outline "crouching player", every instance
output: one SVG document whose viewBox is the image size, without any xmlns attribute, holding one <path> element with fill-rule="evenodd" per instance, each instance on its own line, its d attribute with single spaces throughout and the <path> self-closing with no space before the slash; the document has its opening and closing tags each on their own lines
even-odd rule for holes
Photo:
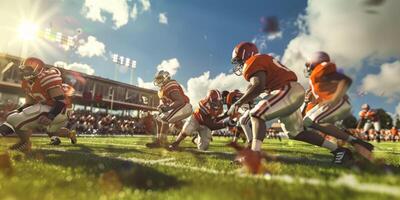
<svg viewBox="0 0 400 200">
<path fill-rule="evenodd" d="M 232 116 L 230 116 L 232 120 L 233 120 L 237 123 L 235 127 L 231 127 L 230 130 L 234 133 L 234 137 L 233 142 L 237 142 L 239 138 L 242 133 L 246 136 L 246 142 L 250 144 L 252 139 L 251 128 L 251 124 L 248 115 L 249 110 L 252 104 L 253 103 L 246 103 L 248 104 L 244 104 L 234 112 Z M 228 95 L 227 93 L 226 101 L 227 109 L 229 110 L 232 105 L 243 96 L 243 92 L 242 94 L 239 90 L 235 90 L 231 92 L 230 91 Z"/>
<path fill-rule="evenodd" d="M 184 125 L 182 129 L 175 142 L 172 143 L 169 147 L 170 150 L 174 150 L 178 149 L 179 144 L 185 139 L 187 135 L 191 135 L 192 133 L 197 131 L 199 134 L 195 141 L 196 145 L 199 150 L 207 150 L 212 136 L 211 131 L 220 129 L 224 128 L 228 126 L 235 126 L 236 124 L 231 119 L 227 118 L 223 120 L 219 117 L 223 111 L 223 102 L 221 93 L 217 90 L 210 90 L 207 95 L 204 99 L 200 100 L 198 108 L 194 112 L 189 119 Z"/>
<path fill-rule="evenodd" d="M 362 129 L 363 134 L 367 136 L 369 140 L 373 140 L 376 139 L 379 143 L 381 139 L 381 133 L 380 135 L 381 128 L 380 121 L 376 111 L 373 108 L 372 110 L 368 104 L 364 104 L 361 106 L 361 110 L 359 113 L 360 119 L 357 125 L 357 129 L 360 129 L 361 125 L 364 124 L 363 131 Z M 376 138 L 369 138 L 369 134 L 368 133 L 369 129 L 371 129 L 372 125 L 376 133 Z"/>
<path fill-rule="evenodd" d="M 304 129 L 300 108 L 303 102 L 305 95 L 304 88 L 298 83 L 295 73 L 284 66 L 272 57 L 265 54 L 258 54 L 258 50 L 254 43 L 247 42 L 242 42 L 235 47 L 232 54 L 232 64 L 234 64 L 234 71 L 236 75 L 242 75 L 246 81 L 250 82 L 250 86 L 242 97 L 229 109 L 228 114 L 232 114 L 235 110 L 246 102 L 253 100 L 261 94 L 267 91 L 267 95 L 262 98 L 249 113 L 252 126 L 252 132 L 253 136 L 251 149 L 254 155 L 261 151 L 261 146 L 266 134 L 266 126 L 265 122 L 278 118 L 282 123 L 283 130 L 288 134 L 290 138 L 326 148 L 330 150 L 334 155 L 333 163 L 341 163 L 347 160 L 351 159 L 351 151 L 345 148 L 339 147 L 335 144 L 326 140 L 316 132 Z"/>
<path fill-rule="evenodd" d="M 314 106 L 306 112 L 304 119 L 304 126 L 319 130 L 329 135 L 347 142 L 353 145 L 360 154 L 370 160 L 371 158 L 371 152 L 374 148 L 373 145 L 355 137 L 338 128 L 333 124 L 336 122 L 344 119 L 351 113 L 351 105 L 349 101 L 349 98 L 346 93 L 352 82 L 350 78 L 343 74 L 337 72 L 335 64 L 331 62 L 328 54 L 324 52 L 315 52 L 306 63 L 306 68 L 309 78 L 310 86 L 314 101 Z"/>
<path fill-rule="evenodd" d="M 160 114 L 156 117 L 157 125 L 157 136 L 155 141 L 151 143 L 147 143 L 146 146 L 150 148 L 154 148 L 164 146 L 167 144 L 167 133 L 169 129 L 169 125 L 177 123 L 182 120 L 188 117 L 192 114 L 193 110 L 188 98 L 185 94 L 181 86 L 175 80 L 171 79 L 170 74 L 166 71 L 160 70 L 156 75 L 154 80 L 154 84 L 160 88 L 158 95 L 160 100 L 160 104 L 158 108 Z"/>
<path fill-rule="evenodd" d="M 67 111 L 68 106 L 65 93 L 62 87 L 62 78 L 60 72 L 56 69 L 50 69 L 46 70 L 44 62 L 36 58 L 31 57 L 24 60 L 22 64 L 19 68 L 23 77 L 22 84 L 22 88 L 26 94 L 26 102 L 23 106 L 12 112 L 7 117 L 6 122 L 0 125 L 0 133 L 3 135 L 9 135 L 15 133 L 19 136 L 20 141 L 9 148 L 11 149 L 26 152 L 30 150 L 31 146 L 28 131 L 40 129 L 47 129 L 49 135 L 56 135 L 63 131 L 60 129 L 66 126 L 68 120 Z"/>
</svg>

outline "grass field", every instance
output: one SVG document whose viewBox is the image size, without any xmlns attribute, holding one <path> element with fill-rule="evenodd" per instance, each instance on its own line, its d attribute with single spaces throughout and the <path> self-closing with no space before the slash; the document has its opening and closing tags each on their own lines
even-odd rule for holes
<svg viewBox="0 0 400 200">
<path fill-rule="evenodd" d="M 33 152 L 27 156 L 14 152 L 10 154 L 12 162 L 12 172 L 3 169 L 0 175 L 0 199 L 129 199 L 284 199 L 400 199 L 400 173 L 397 169 L 400 164 L 400 143 L 385 143 L 377 144 L 376 157 L 383 159 L 394 168 L 390 171 L 375 165 L 363 165 L 356 167 L 334 166 L 330 164 L 331 154 L 326 150 L 302 143 L 285 140 L 281 142 L 277 140 L 265 140 L 264 150 L 275 155 L 279 155 L 275 161 L 268 161 L 265 166 L 271 171 L 271 175 L 250 176 L 239 172 L 240 166 L 231 163 L 235 155 L 234 150 L 224 145 L 230 140 L 226 138 L 215 138 L 209 151 L 203 152 L 197 151 L 195 147 L 189 140 L 183 145 L 184 149 L 178 152 L 171 152 L 161 149 L 148 149 L 144 147 L 145 143 L 151 141 L 151 137 L 80 137 L 77 145 L 72 145 L 66 140 L 59 146 L 48 146 L 48 138 L 42 137 L 33 137 Z M 0 138 L 0 148 L 2 153 L 10 145 L 15 142 L 17 138 Z"/>
</svg>

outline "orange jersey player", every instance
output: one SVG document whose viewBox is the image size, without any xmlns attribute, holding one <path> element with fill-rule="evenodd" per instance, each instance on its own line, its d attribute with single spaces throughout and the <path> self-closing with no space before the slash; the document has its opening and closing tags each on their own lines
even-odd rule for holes
<svg viewBox="0 0 400 200">
<path fill-rule="evenodd" d="M 249 114 L 249 110 L 251 106 L 252 103 L 248 103 L 243 105 L 230 116 L 233 120 L 237 122 L 237 126 L 229 128 L 231 132 L 234 133 L 234 137 L 233 141 L 235 142 L 239 139 L 241 132 L 242 134 L 243 132 L 246 137 L 247 143 L 250 144 L 252 139 L 251 126 Z M 226 100 L 227 108 L 229 109 L 236 101 L 240 99 L 243 95 L 239 90 L 234 90 L 228 94 Z"/>
<path fill-rule="evenodd" d="M 338 121 L 343 120 L 351 113 L 351 105 L 348 97 L 346 93 L 352 82 L 350 78 L 341 73 L 337 72 L 336 65 L 330 61 L 330 58 L 328 54 L 320 51 L 321 52 L 315 52 L 309 59 L 306 64 L 306 69 L 309 75 L 309 82 L 314 101 L 313 100 L 314 106 L 305 113 L 304 120 L 304 126 L 315 129 L 341 140 L 346 141 L 355 146 L 359 153 L 368 159 L 371 159 L 371 152 L 373 149 L 373 145 L 355 137 L 340 129 L 333 124 Z"/>
<path fill-rule="evenodd" d="M 62 82 L 61 73 L 56 69 L 45 69 L 45 65 L 44 62 L 37 58 L 30 57 L 30 58 L 25 59 L 19 68 L 23 77 L 22 85 L 21 85 L 26 95 L 26 103 L 22 106 L 8 115 L 6 122 L 0 126 L 0 133 L 6 135 L 14 133 L 18 134 L 21 140 L 10 148 L 14 150 L 26 151 L 30 150 L 31 142 L 30 144 L 29 135 L 25 132 L 41 128 L 47 128 L 48 133 L 56 133 L 62 128 L 66 126 L 68 120 L 67 113 L 68 106 L 65 93 L 62 87 Z"/>
<path fill-rule="evenodd" d="M 359 113 L 360 121 L 358 125 L 359 126 L 364 122 L 365 122 L 363 131 L 365 132 L 373 126 L 371 125 L 373 125 L 376 131 L 380 131 L 381 128 L 380 127 L 379 119 L 376 111 L 370 108 L 371 107 L 367 104 L 363 104 L 361 107 L 361 111 Z"/>
<path fill-rule="evenodd" d="M 222 97 L 221 93 L 217 90 L 210 90 L 207 95 L 204 99 L 200 100 L 199 107 L 195 110 L 190 118 L 185 123 L 180 133 L 175 142 L 170 145 L 169 148 L 171 150 L 176 150 L 181 142 L 185 139 L 187 135 L 190 135 L 196 131 L 199 131 L 199 136 L 196 142 L 198 149 L 203 150 L 208 149 L 209 144 L 211 140 L 211 131 L 220 129 L 224 128 L 228 126 L 235 126 L 235 124 L 232 120 L 228 118 L 224 120 L 220 117 L 223 111 L 223 106 Z"/>
<path fill-rule="evenodd" d="M 171 79 L 169 72 L 161 70 L 156 75 L 154 80 L 154 84 L 160 88 L 158 94 L 160 101 L 160 105 L 158 106 L 159 114 L 156 118 L 157 122 L 157 137 L 155 141 L 151 143 L 147 143 L 146 146 L 150 148 L 160 147 L 167 143 L 167 133 L 169 129 L 169 124 L 174 124 L 188 117 L 192 114 L 193 110 L 188 97 L 184 93 L 182 88 L 177 81 Z"/>
<path fill-rule="evenodd" d="M 251 148 L 255 154 L 261 151 L 261 146 L 266 134 L 266 126 L 265 122 L 275 119 L 279 119 L 282 123 L 283 130 L 288 134 L 290 138 L 306 142 L 329 149 L 334 155 L 334 163 L 341 163 L 351 158 L 351 154 L 350 150 L 340 147 L 333 143 L 326 140 L 317 133 L 311 130 L 305 130 L 303 124 L 300 108 L 303 102 L 305 95 L 304 88 L 297 82 L 297 78 L 294 72 L 293 72 L 271 56 L 264 54 L 259 54 L 255 44 L 248 42 L 242 42 L 235 47 L 232 54 L 232 64 L 234 64 L 234 70 L 235 74 L 240 75 L 250 84 L 244 95 L 235 103 L 229 109 L 228 114 L 233 114 L 235 110 L 246 102 L 252 101 L 263 93 L 267 94 L 250 110 L 249 115 L 251 119 L 253 140 Z"/>
</svg>

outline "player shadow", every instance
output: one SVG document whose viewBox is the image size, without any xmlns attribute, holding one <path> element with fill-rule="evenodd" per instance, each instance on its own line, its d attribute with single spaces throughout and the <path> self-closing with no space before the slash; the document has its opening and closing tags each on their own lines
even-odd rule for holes
<svg viewBox="0 0 400 200">
<path fill-rule="evenodd" d="M 281 162 L 287 164 L 295 164 L 308 166 L 329 167 L 333 167 L 352 170 L 354 174 L 357 173 L 363 175 L 383 175 L 387 174 L 400 175 L 400 167 L 396 165 L 391 164 L 387 164 L 382 160 L 377 160 L 372 163 L 366 160 L 358 155 L 353 155 L 354 159 L 349 163 L 339 165 L 331 163 L 332 156 L 323 154 L 304 152 L 300 152 L 303 156 L 299 157 L 297 152 L 297 156 L 295 157 L 283 155 L 279 155 L 279 153 L 294 153 L 293 151 L 281 149 L 279 150 L 275 150 L 269 154 L 265 157 L 267 161 L 272 161 Z M 305 158 L 304 156 L 309 156 Z"/>
<path fill-rule="evenodd" d="M 60 151 L 55 149 L 38 149 L 31 152 L 31 158 L 50 164 L 74 168 L 81 168 L 88 174 L 93 174 L 99 178 L 99 183 L 108 185 L 107 183 L 125 186 L 135 189 L 152 190 L 166 190 L 174 188 L 178 188 L 184 183 L 175 177 L 167 174 L 163 172 L 142 164 L 127 160 L 103 156 L 92 153 L 92 151 L 78 152 L 75 150 Z M 83 150 L 88 147 L 83 146 Z"/>
<path fill-rule="evenodd" d="M 75 144 L 74 147 L 79 147 L 79 149 L 71 149 L 68 151 L 75 152 L 82 152 L 91 153 L 94 151 L 103 151 L 109 153 L 116 154 L 135 153 L 145 154 L 152 155 L 157 155 L 159 154 L 148 152 L 143 151 L 133 148 L 121 148 L 117 147 L 114 145 L 96 146 L 89 146 L 82 144 Z"/>
</svg>

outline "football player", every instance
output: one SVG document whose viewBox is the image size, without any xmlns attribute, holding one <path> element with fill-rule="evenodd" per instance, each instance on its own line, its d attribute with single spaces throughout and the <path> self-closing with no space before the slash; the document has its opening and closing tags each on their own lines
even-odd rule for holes
<svg viewBox="0 0 400 200">
<path fill-rule="evenodd" d="M 248 42 L 242 42 L 235 47 L 232 54 L 232 64 L 234 64 L 234 71 L 236 75 L 243 75 L 244 79 L 250 83 L 249 87 L 243 96 L 231 106 L 227 114 L 233 114 L 235 110 L 246 102 L 253 100 L 261 94 L 265 92 L 267 93 L 249 112 L 252 128 L 253 137 L 251 149 L 254 154 L 260 154 L 262 143 L 266 135 L 266 126 L 265 122 L 277 118 L 281 119 L 282 129 L 288 134 L 290 138 L 326 148 L 330 150 L 334 155 L 333 162 L 339 164 L 351 159 L 351 151 L 338 145 L 326 140 L 316 132 L 304 129 L 300 108 L 303 102 L 305 95 L 304 88 L 298 83 L 295 73 L 290 70 L 271 56 L 264 54 L 259 54 L 255 44 Z"/>
<path fill-rule="evenodd" d="M 9 148 L 13 150 L 17 150 L 25 152 L 30 150 L 31 146 L 28 131 L 46 128 L 49 134 L 57 133 L 67 124 L 68 118 L 67 114 L 68 102 L 66 100 L 66 95 L 64 89 L 63 91 L 61 74 L 56 68 L 49 69 L 45 69 L 45 65 L 43 61 L 37 58 L 29 57 L 23 61 L 19 68 L 23 77 L 22 84 L 22 88 L 26 95 L 26 101 L 24 105 L 12 112 L 7 117 L 6 122 L 0 125 L 0 133 L 3 135 L 9 135 L 15 133 L 20 137 L 20 141 Z"/>
<path fill-rule="evenodd" d="M 210 90 L 205 98 L 201 99 L 199 103 L 199 107 L 195 110 L 191 116 L 188 121 L 186 121 L 182 129 L 175 142 L 172 143 L 169 147 L 170 150 L 174 150 L 178 149 L 179 144 L 185 139 L 187 135 L 191 135 L 195 132 L 198 132 L 198 136 L 195 141 L 199 150 L 207 150 L 210 142 L 212 138 L 211 132 L 214 130 L 218 130 L 229 126 L 233 127 L 235 124 L 232 119 L 227 118 L 223 119 L 221 115 L 223 111 L 223 101 L 221 93 L 217 90 Z"/>
<path fill-rule="evenodd" d="M 363 123 L 364 123 L 363 132 L 364 135 L 368 135 L 367 133 L 369 129 L 373 126 L 373 127 L 377 133 L 376 138 L 376 139 L 379 143 L 381 138 L 380 133 L 381 127 L 379 119 L 376 111 L 370 108 L 371 107 L 367 104 L 363 104 L 361 107 L 361 111 L 359 113 L 360 118 L 357 128 L 360 128 Z M 372 140 L 375 138 L 369 138 Z"/>
<path fill-rule="evenodd" d="M 356 150 L 365 157 L 370 160 L 371 158 L 371 152 L 373 149 L 373 145 L 349 134 L 335 126 L 334 123 L 344 119 L 351 113 L 351 105 L 349 101 L 349 97 L 345 94 L 353 81 L 344 74 L 337 72 L 335 64 L 331 62 L 328 54 L 324 52 L 320 51 L 312 54 L 312 55 L 308 60 L 306 64 L 306 76 L 309 76 L 309 79 L 313 102 L 312 101 L 313 107 L 307 111 L 304 117 L 304 126 L 316 129 L 336 138 L 347 142 L 355 146 Z"/>
<path fill-rule="evenodd" d="M 69 138 L 72 144 L 76 144 L 77 143 L 77 139 L 76 132 L 74 127 L 71 127 L 71 125 L 68 120 L 65 126 L 65 127 L 60 128 L 57 132 L 53 132 L 51 131 L 55 131 L 50 129 L 46 130 L 49 137 L 50 137 L 51 141 L 50 140 L 50 145 L 60 145 L 61 141 L 59 137 L 62 137 Z M 66 106 L 67 111 L 71 114 L 72 112 L 72 101 L 71 101 L 73 93 L 75 92 L 75 89 L 71 86 L 67 84 L 63 83 L 62 86 L 66 99 L 65 99 L 67 108 Z M 58 71 L 58 73 L 60 72 L 56 69 L 53 69 Z"/>
<path fill-rule="evenodd" d="M 234 142 L 238 142 L 237 141 L 243 132 L 246 137 L 247 143 L 250 144 L 252 139 L 251 126 L 251 124 L 248 115 L 249 110 L 251 107 L 252 103 L 248 102 L 250 103 L 244 104 L 237 110 L 236 110 L 232 116 L 230 116 L 236 123 L 237 121 L 237 126 L 233 127 L 230 128 L 235 135 L 234 136 Z M 240 99 L 243 95 L 239 90 L 234 90 L 227 95 L 226 102 L 227 107 L 228 111 L 229 109 L 236 101 Z"/>
<path fill-rule="evenodd" d="M 167 133 L 169 129 L 169 124 L 173 124 L 184 119 L 188 117 L 192 114 L 193 110 L 188 97 L 184 93 L 183 89 L 176 80 L 171 79 L 169 72 L 161 70 L 156 75 L 154 81 L 154 85 L 159 87 L 158 95 L 160 100 L 160 105 L 158 106 L 159 114 L 156 118 L 157 122 L 157 137 L 155 141 L 151 143 L 147 143 L 146 146 L 150 148 L 160 147 L 167 144 Z"/>
</svg>

